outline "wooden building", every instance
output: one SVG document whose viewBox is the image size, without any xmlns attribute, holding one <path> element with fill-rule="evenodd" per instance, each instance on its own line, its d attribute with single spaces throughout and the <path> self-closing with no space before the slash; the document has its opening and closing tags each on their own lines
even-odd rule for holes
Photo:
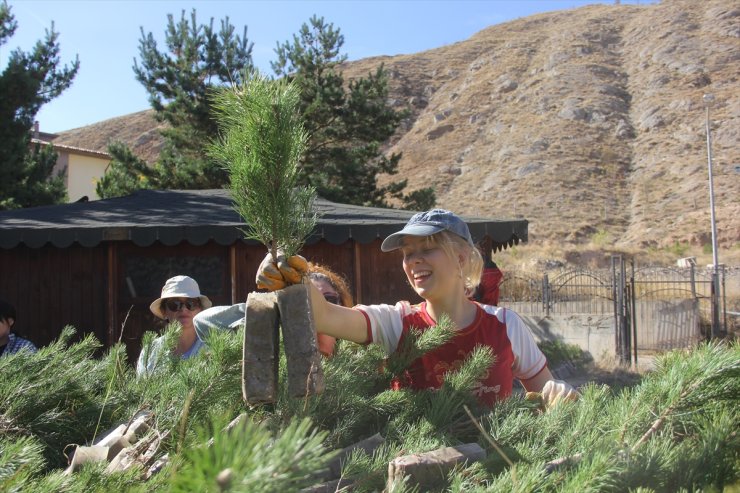
<svg viewBox="0 0 740 493">
<path fill-rule="evenodd" d="M 74 325 L 80 334 L 93 333 L 106 347 L 121 339 L 127 345 L 131 358 L 136 357 L 143 331 L 161 329 L 161 322 L 150 313 L 147 305 L 157 298 L 166 279 L 177 274 L 188 274 L 199 283 L 202 293 L 210 297 L 214 304 L 231 304 L 245 300 L 248 293 L 255 289 L 255 272 L 266 251 L 260 243 L 244 239 L 244 223 L 234 210 L 228 190 L 171 191 L 140 191 L 125 197 L 87 202 L 0 212 L 0 297 L 16 305 L 18 330 L 38 345 L 44 345 L 55 339 L 65 325 Z M 419 300 L 406 282 L 399 252 L 381 253 L 380 244 L 387 235 L 402 228 L 413 212 L 338 204 L 319 199 L 314 206 L 321 215 L 318 224 L 301 253 L 309 259 L 326 264 L 346 276 L 357 303 L 395 302 L 399 299 Z M 527 240 L 528 224 L 526 220 L 497 220 L 465 217 L 474 239 L 484 251 L 496 250 Z"/>
</svg>

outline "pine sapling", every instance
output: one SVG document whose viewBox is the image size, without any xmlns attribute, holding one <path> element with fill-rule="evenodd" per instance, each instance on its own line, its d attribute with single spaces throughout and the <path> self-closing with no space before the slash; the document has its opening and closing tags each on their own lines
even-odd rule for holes
<svg viewBox="0 0 740 493">
<path fill-rule="evenodd" d="M 258 314 L 279 311 L 285 349 L 288 359 L 288 384 L 291 395 L 298 397 L 323 392 L 324 384 L 306 286 L 300 284 L 306 268 L 297 269 L 291 263 L 316 224 L 317 216 L 312 206 L 316 195 L 314 188 L 298 186 L 298 165 L 306 146 L 307 137 L 299 111 L 300 96 L 297 87 L 283 80 L 272 81 L 255 72 L 245 77 L 245 84 L 220 91 L 214 97 L 215 115 L 222 133 L 220 140 L 211 146 L 211 155 L 229 169 L 231 190 L 236 209 L 246 222 L 245 237 L 261 241 L 266 247 L 282 272 L 284 259 L 290 264 L 291 277 L 286 279 L 294 285 L 277 291 L 276 303 L 259 293 L 251 293 L 247 301 L 248 310 L 254 316 L 247 316 L 243 361 L 243 396 L 249 405 L 274 402 L 277 394 L 277 340 L 271 318 Z M 254 366 L 261 361 L 267 364 Z M 271 378 L 264 378 L 266 371 Z"/>
<path fill-rule="evenodd" d="M 220 91 L 214 96 L 216 115 L 222 134 L 220 139 L 210 147 L 211 155 L 229 170 L 232 195 L 236 210 L 246 222 L 245 236 L 265 244 L 276 260 L 280 251 L 287 257 L 295 255 L 315 226 L 317 218 L 312 206 L 316 195 L 313 187 L 297 186 L 299 161 L 306 147 L 307 137 L 299 111 L 300 94 L 294 85 L 281 81 L 272 81 L 254 71 L 243 85 Z"/>
</svg>

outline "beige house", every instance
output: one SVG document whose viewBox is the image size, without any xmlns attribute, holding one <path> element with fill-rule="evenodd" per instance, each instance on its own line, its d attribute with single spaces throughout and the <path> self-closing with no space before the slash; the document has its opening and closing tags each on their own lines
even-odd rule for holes
<svg viewBox="0 0 740 493">
<path fill-rule="evenodd" d="M 100 198 L 96 192 L 97 181 L 103 176 L 111 159 L 109 153 L 70 146 L 51 143 L 58 155 L 56 164 L 52 175 L 62 174 L 67 190 L 69 202 L 77 202 L 87 196 L 87 200 L 96 200 Z M 50 142 L 40 139 L 33 139 L 31 142 L 49 146 Z"/>
<path fill-rule="evenodd" d="M 57 134 L 40 132 L 37 125 L 34 131 L 33 142 L 53 146 L 59 157 L 53 173 L 62 172 L 68 192 L 69 202 L 75 202 L 86 196 L 90 201 L 100 199 L 95 190 L 97 181 L 103 176 L 112 158 L 106 151 L 110 142 L 119 141 L 129 146 L 136 155 L 151 165 L 156 159 L 161 149 L 163 141 L 159 132 L 163 125 L 155 120 L 153 109 L 139 112 L 114 118 L 83 127 L 61 132 Z"/>
</svg>

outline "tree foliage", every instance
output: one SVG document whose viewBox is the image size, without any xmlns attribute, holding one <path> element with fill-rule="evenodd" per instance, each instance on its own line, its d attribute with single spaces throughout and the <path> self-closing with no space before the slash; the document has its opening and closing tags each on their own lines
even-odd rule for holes
<svg viewBox="0 0 740 493">
<path fill-rule="evenodd" d="M 56 153 L 47 146 L 31 145 L 32 131 L 35 118 L 42 105 L 57 97 L 71 85 L 79 67 L 77 58 L 70 66 L 60 66 L 58 35 L 52 23 L 43 40 L 37 42 L 30 53 L 17 49 L 10 53 L 7 67 L 0 74 L 0 210 L 58 203 L 66 200 L 66 191 L 63 177 L 51 175 L 56 161 Z M 3 1 L 0 5 L 0 47 L 15 33 L 17 23 L 7 2 Z"/>
<path fill-rule="evenodd" d="M 279 44 L 276 49 L 277 60 L 271 64 L 277 76 L 293 81 L 301 91 L 301 109 L 309 136 L 308 146 L 302 162 L 301 181 L 313 185 L 319 195 L 333 201 L 360 205 L 387 206 L 389 198 L 404 200 L 411 206 L 430 208 L 434 202 L 433 189 L 425 189 L 408 196 L 403 196 L 406 180 L 392 182 L 384 186 L 378 186 L 378 176 L 382 174 L 395 175 L 401 154 L 383 155 L 380 148 L 395 132 L 406 113 L 393 110 L 388 103 L 388 76 L 382 66 L 366 77 L 345 83 L 340 67 L 348 57 L 340 52 L 345 38 L 331 23 L 326 23 L 323 18 L 313 16 L 290 41 Z"/>
<path fill-rule="evenodd" d="M 405 114 L 394 110 L 388 103 L 388 76 L 382 67 L 367 77 L 345 83 L 340 69 L 347 56 L 340 53 L 344 40 L 339 30 L 314 16 L 289 43 L 278 45 L 273 68 L 277 76 L 294 82 L 301 93 L 300 111 L 304 119 L 309 138 L 306 151 L 300 163 L 299 184 L 313 186 L 319 195 L 333 201 L 362 205 L 388 206 L 390 202 L 403 204 L 405 208 L 421 210 L 431 208 L 435 201 L 433 189 L 425 188 L 405 194 L 406 180 L 396 181 L 383 186 L 378 185 L 379 175 L 396 175 L 400 154 L 383 155 L 381 147 L 394 133 Z M 196 15 L 193 10 L 189 21 L 183 12 L 178 23 L 170 14 L 166 31 L 166 50 L 160 50 L 152 34 L 142 34 L 139 47 L 140 59 L 133 66 L 137 79 L 146 89 L 158 120 L 170 124 L 163 132 L 165 146 L 150 174 L 143 173 L 133 155 L 118 148 L 108 149 L 115 158 L 109 170 L 110 177 L 98 186 L 100 197 L 111 197 L 136 188 L 218 188 L 228 184 L 228 172 L 205 155 L 206 144 L 219 136 L 208 95 L 212 90 L 227 85 L 239 86 L 252 65 L 251 54 L 252 45 L 247 42 L 245 27 L 243 37 L 235 36 L 227 17 L 217 34 L 212 24 L 197 26 Z"/>
<path fill-rule="evenodd" d="M 275 259 L 279 250 L 289 257 L 297 253 L 315 226 L 317 217 L 313 209 L 315 191 L 312 187 L 297 186 L 298 164 L 306 145 L 306 135 L 298 109 L 299 95 L 295 86 L 285 81 L 272 81 L 254 72 L 244 85 L 221 91 L 214 97 L 216 113 L 222 136 L 211 148 L 211 155 L 229 171 L 231 182 L 231 191 L 235 206 L 247 225 L 247 237 L 258 240 L 269 248 Z"/>
<path fill-rule="evenodd" d="M 38 492 L 126 491 L 130 492 L 187 491 L 294 491 L 320 481 L 312 477 L 326 466 L 332 452 L 379 432 L 387 441 L 371 455 L 361 452 L 352 453 L 342 464 L 342 477 L 355 482 L 352 491 L 383 491 L 389 462 L 397 456 L 477 441 L 489 454 L 483 462 L 457 467 L 438 491 L 532 491 L 555 492 L 610 491 L 720 491 L 740 481 L 740 438 L 736 431 L 740 413 L 740 345 L 733 343 L 705 344 L 690 350 L 677 350 L 658 357 L 655 370 L 632 387 L 616 388 L 593 384 L 583 387 L 581 400 L 563 403 L 544 413 L 517 395 L 489 409 L 477 408 L 470 390 L 490 365 L 491 353 L 475 350 L 461 367 L 448 373 L 444 386 L 436 391 L 389 390 L 390 381 L 403 370 L 402 358 L 385 366 L 382 347 L 343 344 L 335 356 L 323 362 L 327 385 L 324 394 L 292 399 L 283 387 L 275 406 L 244 409 L 241 399 L 242 328 L 236 335 L 230 331 L 211 332 L 205 349 L 191 359 L 169 358 L 155 372 L 136 378 L 120 344 L 99 359 L 92 356 L 98 345 L 90 336 L 72 344 L 73 332 L 67 329 L 58 341 L 34 354 L 23 352 L 0 358 L 0 461 L 0 490 Z M 104 475 L 100 466 L 86 467 L 69 477 L 62 474 L 65 444 L 90 442 L 105 430 L 128 420 L 141 408 L 153 411 L 158 434 L 168 434 L 156 456 L 169 455 L 171 465 L 145 481 L 138 470 L 128 474 Z M 447 339 L 443 324 L 420 335 L 412 333 L 407 348 L 411 353 Z M 232 432 L 222 431 L 225 423 L 243 412 L 246 416 Z M 164 333 L 167 347 L 174 347 L 179 336 L 173 325 Z M 468 405 L 484 432 L 475 427 L 462 405 Z M 280 378 L 285 381 L 287 369 L 285 354 L 280 357 Z M 147 333 L 143 345 L 151 344 L 154 334 Z M 495 440 L 506 459 L 490 445 Z M 405 484 L 392 491 L 411 491 Z M 547 464 L 560 458 L 558 467 Z"/>
<path fill-rule="evenodd" d="M 149 173 L 143 171 L 137 158 L 119 143 L 108 149 L 114 159 L 109 171 L 110 175 L 99 183 L 97 191 L 101 197 L 114 197 L 140 188 L 171 189 L 197 189 L 220 188 L 228 183 L 228 172 L 206 156 L 206 144 L 217 136 L 217 126 L 213 118 L 210 94 L 215 88 L 241 83 L 243 74 L 252 67 L 252 44 L 248 42 L 246 25 L 241 36 L 235 33 L 235 28 L 227 17 L 220 22 L 220 29 L 215 29 L 213 17 L 208 24 L 199 25 L 194 9 L 188 18 L 183 10 L 178 22 L 170 13 L 165 34 L 165 47 L 161 51 L 152 33 L 145 34 L 142 27 L 139 48 L 140 60 L 135 60 L 133 68 L 136 78 L 146 89 L 157 120 L 168 124 L 167 128 L 161 131 L 164 139 L 163 151 Z"/>
</svg>

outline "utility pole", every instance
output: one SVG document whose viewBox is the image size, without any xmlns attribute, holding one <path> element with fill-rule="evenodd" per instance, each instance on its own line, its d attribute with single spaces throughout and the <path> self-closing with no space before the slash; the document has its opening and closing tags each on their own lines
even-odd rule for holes
<svg viewBox="0 0 740 493">
<path fill-rule="evenodd" d="M 707 148 L 708 172 L 709 185 L 711 226 L 713 261 L 711 294 L 712 338 L 720 337 L 719 305 L 720 288 L 719 283 L 719 269 L 717 239 L 713 183 L 712 154 L 710 122 L 710 108 L 715 100 L 713 94 L 704 94 L 703 99 L 705 110 L 706 142 Z"/>
</svg>

